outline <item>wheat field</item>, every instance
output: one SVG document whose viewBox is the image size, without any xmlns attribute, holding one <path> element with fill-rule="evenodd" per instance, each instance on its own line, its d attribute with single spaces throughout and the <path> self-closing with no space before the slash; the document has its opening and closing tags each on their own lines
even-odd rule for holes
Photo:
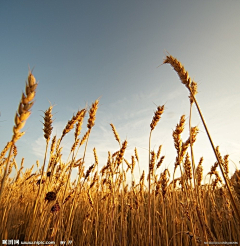
<svg viewBox="0 0 240 246">
<path fill-rule="evenodd" d="M 85 160 L 89 137 L 94 126 L 100 100 L 95 101 L 90 107 L 79 110 L 67 123 L 59 139 L 52 135 L 52 105 L 44 112 L 43 127 L 43 135 L 46 142 L 44 161 L 41 167 L 36 161 L 37 171 L 33 173 L 34 165 L 23 173 L 24 157 L 19 166 L 15 159 L 17 155 L 17 142 L 24 134 L 22 129 L 31 113 L 38 84 L 33 74 L 29 72 L 27 83 L 15 115 L 12 138 L 6 145 L 0 155 L 0 178 L 1 182 L 0 195 L 0 239 L 24 242 L 44 242 L 48 245 L 59 245 L 63 242 L 69 245 L 99 245 L 124 246 L 131 245 L 136 246 L 171 245 L 176 246 L 189 245 L 216 245 L 231 244 L 240 245 L 240 171 L 236 170 L 233 176 L 229 176 L 229 155 L 221 156 L 220 147 L 214 145 L 196 98 L 197 90 L 197 83 L 192 80 L 182 64 L 175 58 L 168 54 L 163 63 L 168 64 L 177 72 L 182 83 L 189 92 L 189 105 L 190 113 L 188 122 L 183 114 L 172 133 L 173 141 L 176 151 L 176 156 L 173 173 L 169 173 L 168 169 L 163 170 L 159 175 L 158 171 L 164 161 L 165 156 L 161 155 L 161 145 L 156 152 L 151 149 L 151 137 L 159 121 L 164 115 L 164 105 L 157 107 L 149 128 L 149 168 L 147 174 L 143 171 L 139 181 L 134 176 L 134 167 L 139 164 L 137 147 L 129 161 L 123 157 L 128 144 L 127 140 L 121 142 L 120 137 L 114 124 L 110 123 L 113 134 L 113 141 L 118 141 L 119 149 L 114 153 L 108 152 L 108 159 L 104 166 L 99 167 L 97 147 L 93 149 L 94 164 L 90 165 Z M 195 106 L 202 121 L 216 158 L 215 164 L 207 170 L 210 182 L 203 183 L 203 157 L 199 160 L 194 160 L 194 144 L 197 140 L 198 127 L 191 125 L 191 113 Z M 74 131 L 74 138 L 67 162 L 63 162 L 61 141 L 70 131 Z M 188 139 L 183 140 L 181 136 L 182 132 L 190 130 Z M 77 170 L 78 174 L 76 181 L 71 178 L 73 170 Z M 87 121 L 87 132 L 81 132 L 84 121 Z M 80 149 L 84 149 L 82 158 L 76 158 Z M 180 170 L 181 176 L 175 177 L 176 169 Z M 126 174 L 131 175 L 131 182 L 127 182 Z M 190 129 L 185 129 L 187 124 Z M 15 171 L 16 175 L 10 175 Z"/>
</svg>

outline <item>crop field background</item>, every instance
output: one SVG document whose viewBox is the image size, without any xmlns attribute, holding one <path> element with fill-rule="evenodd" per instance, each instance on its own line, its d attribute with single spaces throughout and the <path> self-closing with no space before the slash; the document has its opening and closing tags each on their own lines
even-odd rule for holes
<svg viewBox="0 0 240 246">
<path fill-rule="evenodd" d="M 134 245 L 240 245 L 240 141 L 240 82 L 240 18 L 239 13 L 240 5 L 238 1 L 185 1 L 151 2 L 122 1 L 115 3 L 106 2 L 48 1 L 37 2 L 29 1 L 0 4 L 1 50 L 0 167 L 0 245 L 12 245 L 43 242 L 47 245 Z"/>
</svg>

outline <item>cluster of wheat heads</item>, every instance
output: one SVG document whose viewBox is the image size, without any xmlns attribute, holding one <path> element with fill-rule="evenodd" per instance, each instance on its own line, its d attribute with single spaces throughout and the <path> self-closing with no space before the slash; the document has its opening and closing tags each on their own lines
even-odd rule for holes
<svg viewBox="0 0 240 246">
<path fill-rule="evenodd" d="M 228 155 L 222 156 L 218 147 L 214 146 L 197 102 L 195 96 L 197 92 L 197 84 L 191 80 L 181 63 L 171 56 L 167 56 L 163 63 L 169 63 L 178 74 L 182 82 L 186 86 L 190 93 L 189 137 L 183 141 L 182 136 L 186 123 L 185 115 L 182 115 L 172 134 L 174 144 L 176 151 L 176 159 L 174 165 L 174 171 L 171 175 L 168 169 L 160 170 L 165 156 L 161 155 L 161 144 L 156 152 L 151 147 L 151 136 L 160 119 L 164 114 L 164 106 L 158 106 L 150 125 L 149 148 L 149 166 L 148 175 L 143 171 L 139 180 L 133 175 L 136 164 L 141 167 L 137 149 L 135 148 L 130 160 L 123 158 L 128 144 L 126 140 L 122 142 L 114 124 L 109 124 L 120 147 L 113 153 L 108 152 L 108 158 L 106 164 L 99 163 L 97 149 L 93 148 L 94 164 L 86 163 L 85 155 L 90 134 L 94 124 L 99 101 L 97 99 L 90 107 L 81 109 L 68 121 L 59 138 L 52 136 L 52 105 L 44 112 L 43 123 L 43 134 L 46 141 L 46 147 L 44 159 L 42 166 L 36 161 L 37 171 L 33 173 L 34 165 L 23 172 L 24 157 L 19 168 L 16 162 L 17 151 L 16 142 L 24 134 L 21 130 L 30 115 L 37 85 L 34 77 L 30 72 L 26 86 L 26 92 L 22 97 L 16 114 L 12 140 L 8 142 L 0 154 L 0 179 L 1 183 L 0 204 L 0 239 L 16 239 L 28 241 L 54 241 L 57 246 L 62 241 L 72 241 L 72 245 L 135 245 L 205 245 L 209 242 L 240 242 L 239 216 L 240 188 L 240 171 L 237 170 L 231 178 L 228 169 Z M 203 184 L 203 157 L 195 164 L 193 147 L 197 138 L 198 128 L 191 125 L 191 111 L 194 103 L 197 107 L 216 155 L 216 161 L 209 170 L 210 181 Z M 67 161 L 62 161 L 62 140 L 70 131 L 74 131 L 74 140 Z M 87 129 L 85 133 L 80 132 L 88 112 Z M 71 177 L 72 169 L 77 169 L 78 174 L 77 179 L 73 181 Z M 176 168 L 180 170 L 180 177 L 175 177 Z M 79 158 L 79 148 L 83 148 L 83 156 Z M 127 175 L 131 176 L 131 183 L 127 182 Z M 16 170 L 16 174 L 12 176 L 13 166 Z M 221 174 L 217 171 L 220 166 Z"/>
</svg>

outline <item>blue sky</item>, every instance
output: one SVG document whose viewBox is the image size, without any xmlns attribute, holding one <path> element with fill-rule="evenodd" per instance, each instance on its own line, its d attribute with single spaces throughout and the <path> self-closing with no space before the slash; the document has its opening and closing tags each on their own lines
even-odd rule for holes
<svg viewBox="0 0 240 246">
<path fill-rule="evenodd" d="M 183 113 L 189 116 L 188 92 L 169 65 L 159 66 L 168 52 L 182 62 L 192 78 L 198 83 L 198 100 L 213 139 L 215 146 L 220 145 L 221 155 L 230 154 L 230 169 L 233 173 L 240 159 L 240 130 L 239 126 L 240 118 L 240 14 L 240 2 L 235 0 L 187 1 L 72 1 L 53 1 L 1 1 L 0 6 L 1 53 L 0 75 L 1 87 L 0 148 L 2 149 L 11 138 L 14 116 L 18 106 L 28 73 L 28 65 L 33 69 L 33 73 L 39 83 L 32 113 L 25 126 L 26 133 L 22 139 L 17 142 L 18 152 L 18 166 L 22 157 L 25 157 L 25 167 L 30 168 L 38 159 L 42 164 L 45 147 L 41 122 L 43 113 L 49 106 L 49 101 L 56 105 L 53 109 L 54 116 L 53 133 L 59 137 L 67 122 L 77 110 L 85 107 L 101 96 L 95 124 L 90 137 L 86 158 L 86 168 L 94 162 L 92 150 L 95 146 L 101 163 L 100 167 L 106 163 L 108 151 L 115 152 L 119 148 L 111 130 L 110 123 L 114 123 L 122 142 L 127 138 L 128 144 L 126 159 L 130 160 L 136 146 L 139 153 L 141 170 L 147 170 L 149 125 L 157 106 L 165 104 L 165 111 L 152 136 L 152 148 L 157 151 L 159 145 L 163 144 L 162 153 L 166 157 L 160 171 L 167 168 L 172 172 L 176 155 L 171 134 Z M 198 125 L 200 129 L 194 148 L 197 162 L 202 155 L 204 159 L 203 165 L 205 173 L 209 171 L 215 160 L 203 127 L 194 107 L 193 125 Z M 63 142 L 63 160 L 66 160 L 73 141 L 73 134 L 69 134 Z M 183 141 L 188 136 L 187 121 Z"/>
</svg>

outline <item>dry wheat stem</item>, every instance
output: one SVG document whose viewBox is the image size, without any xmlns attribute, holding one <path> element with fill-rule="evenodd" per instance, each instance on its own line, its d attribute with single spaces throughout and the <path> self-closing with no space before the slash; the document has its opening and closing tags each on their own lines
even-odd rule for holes
<svg viewBox="0 0 240 246">
<path fill-rule="evenodd" d="M 196 106 L 201 119 L 210 142 L 215 155 L 219 165 L 226 184 L 230 195 L 231 201 L 239 221 L 240 223 L 240 214 L 237 207 L 232 194 L 231 190 L 224 171 L 220 160 L 218 156 L 211 137 L 204 119 L 199 106 L 193 92 L 191 88 L 191 82 L 192 82 L 189 76 L 188 77 L 188 72 L 184 69 L 183 65 L 175 58 L 174 58 L 171 56 L 167 56 L 165 60 L 164 59 L 164 63 L 168 63 L 172 65 L 174 69 L 178 74 L 182 82 L 188 89 L 190 91 L 191 97 L 195 103 Z"/>
<path fill-rule="evenodd" d="M 238 218 L 239 224 L 240 222 L 240 214 L 235 202 L 227 179 L 219 158 L 215 148 L 211 137 L 207 127 L 204 119 L 198 104 L 196 100 L 196 99 L 192 93 L 194 101 L 200 116 L 202 121 L 207 134 L 211 144 L 213 150 L 219 165 L 221 170 L 221 172 L 223 176 L 228 189 L 231 201 L 235 211 Z M 190 88 L 190 91 L 192 94 L 191 90 Z"/>
</svg>

